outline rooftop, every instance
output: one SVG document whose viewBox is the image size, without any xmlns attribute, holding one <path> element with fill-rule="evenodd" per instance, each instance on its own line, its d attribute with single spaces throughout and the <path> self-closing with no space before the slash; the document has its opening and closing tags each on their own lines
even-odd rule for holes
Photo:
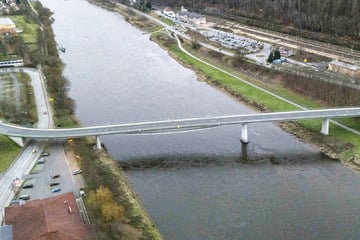
<svg viewBox="0 0 360 240">
<path fill-rule="evenodd" d="M 0 26 L 7 25 L 14 25 L 15 27 L 15 23 L 9 18 L 6 18 L 0 17 Z"/>
<path fill-rule="evenodd" d="M 41 200 L 39 199 L 28 201 L 24 205 L 5 207 L 5 223 L 8 225 L 12 225 L 14 239 L 38 240 L 57 239 L 62 240 L 89 239 L 90 226 L 84 224 L 81 219 L 74 195 L 71 191 L 63 194 Z"/>
</svg>

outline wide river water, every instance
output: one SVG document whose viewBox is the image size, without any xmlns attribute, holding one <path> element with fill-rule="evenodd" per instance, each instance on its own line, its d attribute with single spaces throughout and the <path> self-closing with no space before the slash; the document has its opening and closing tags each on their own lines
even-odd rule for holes
<svg viewBox="0 0 360 240">
<path fill-rule="evenodd" d="M 323 158 L 316 150 L 285 133 L 272 123 L 249 125 L 249 144 L 243 147 L 239 141 L 241 132 L 240 126 L 223 127 L 216 129 L 176 134 L 129 136 L 114 135 L 100 138 L 114 158 L 130 167 L 126 172 L 135 191 L 165 239 L 178 240 L 193 239 L 360 239 L 360 204 L 360 176 L 344 167 L 340 163 Z M 64 73 L 71 83 L 70 96 L 76 100 L 76 114 L 84 126 L 182 118 L 225 115 L 249 113 L 254 111 L 224 93 L 198 80 L 192 71 L 181 66 L 140 31 L 130 25 L 118 14 L 104 10 L 83 0 L 41 0 L 43 4 L 55 12 L 53 27 L 58 44 L 66 47 L 66 53 L 61 53 L 61 57 L 66 66 Z"/>
</svg>

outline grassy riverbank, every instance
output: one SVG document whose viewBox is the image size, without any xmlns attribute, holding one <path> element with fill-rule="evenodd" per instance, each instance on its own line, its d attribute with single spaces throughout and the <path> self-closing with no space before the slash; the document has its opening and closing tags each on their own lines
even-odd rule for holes
<svg viewBox="0 0 360 240">
<path fill-rule="evenodd" d="M 194 55 L 216 66 L 229 72 L 237 77 L 230 76 L 230 75 L 213 68 L 193 58 L 180 50 L 175 41 L 163 33 L 157 33 L 152 36 L 152 39 L 164 48 L 169 51 L 169 54 L 185 66 L 194 70 L 197 74 L 199 79 L 206 82 L 215 87 L 224 91 L 239 100 L 246 103 L 258 110 L 271 112 L 299 110 L 297 107 L 284 101 L 257 89 L 240 80 L 238 78 L 254 83 L 296 103 L 308 108 L 319 108 L 327 106 L 284 88 L 270 84 L 266 84 L 249 75 L 238 71 L 232 62 L 238 60 L 225 61 L 230 58 L 211 51 L 202 49 L 196 50 L 191 48 L 191 43 L 184 41 L 183 46 Z M 286 122 L 279 124 L 284 130 L 291 133 L 295 136 L 319 149 L 330 157 L 335 159 L 339 159 L 346 164 L 358 161 L 358 156 L 360 156 L 360 139 L 358 135 L 347 131 L 333 124 L 330 125 L 330 136 L 325 136 L 319 133 L 321 126 L 321 120 L 306 120 L 294 122 Z M 356 129 L 360 129 L 360 122 L 356 119 L 339 120 Z"/>
<path fill-rule="evenodd" d="M 295 103 L 310 109 L 326 107 L 328 106 L 320 103 L 293 92 L 280 86 L 276 86 L 272 84 L 266 84 L 256 79 L 249 75 L 244 75 L 243 73 L 236 71 L 236 67 L 232 66 L 226 61 L 221 61 L 225 56 L 216 54 L 216 58 L 210 58 L 213 53 L 209 50 L 195 50 L 191 48 L 191 43 L 183 42 L 188 51 L 200 58 L 209 62 L 223 69 L 238 77 L 236 78 L 213 68 L 187 55 L 174 45 L 168 49 L 171 55 L 175 58 L 183 62 L 188 67 L 194 69 L 203 80 L 216 87 L 222 89 L 233 96 L 249 104 L 259 110 L 271 112 L 284 111 L 301 110 L 293 105 L 262 91 L 255 88 L 240 80 L 241 79 L 248 81 L 279 95 Z M 319 133 L 321 126 L 321 120 L 307 120 L 305 121 L 298 121 L 299 124 L 309 130 L 321 140 L 321 144 L 327 143 L 333 145 L 336 141 L 340 145 L 351 143 L 353 146 L 353 152 L 359 154 L 360 152 L 360 138 L 355 134 L 349 132 L 333 124 L 330 127 L 330 136 L 325 136 Z M 346 118 L 337 120 L 348 126 L 358 130 L 360 129 L 360 121 L 357 119 Z M 153 40 L 157 41 L 158 37 L 154 36 Z M 273 76 L 269 74 L 269 79 Z M 281 125 L 286 127 L 286 124 Z M 331 148 L 336 147 L 331 145 Z M 345 152 L 344 156 L 348 155 Z"/>
<path fill-rule="evenodd" d="M 69 151 L 69 156 L 73 153 L 78 157 L 79 165 L 83 171 L 82 175 L 85 180 L 85 191 L 87 194 L 85 201 L 88 211 L 89 217 L 95 229 L 96 235 L 94 238 L 99 239 L 163 239 L 136 198 L 131 189 L 122 170 L 114 160 L 104 151 L 95 150 L 94 142 L 89 138 L 85 140 L 79 139 L 72 141 L 65 150 Z M 61 127 L 80 125 L 73 115 L 74 102 L 68 98 L 67 89 L 68 83 L 66 79 L 61 76 L 63 67 L 61 60 L 58 55 L 53 33 L 48 20 L 51 16 L 49 12 L 41 10 L 45 17 L 43 23 L 46 27 L 44 33 L 48 55 L 43 59 L 47 60 L 47 57 L 52 57 L 51 61 L 43 61 L 48 64 L 42 67 L 47 79 L 47 88 L 49 95 L 55 100 L 51 103 L 54 110 L 54 117 L 56 126 Z M 108 8 L 112 6 L 110 2 Z"/>
<path fill-rule="evenodd" d="M 104 151 L 94 150 L 94 142 L 88 139 L 84 140 L 79 139 L 67 145 L 68 156 L 80 156 L 76 158 L 84 172 L 82 175 L 86 181 L 84 190 L 87 194 L 85 200 L 88 210 L 89 217 L 95 229 L 95 234 L 94 239 L 162 239 L 160 234 L 144 210 L 131 189 L 122 170 L 114 160 Z M 27 32 L 32 32 L 26 30 L 36 30 L 36 34 L 25 34 L 24 39 L 29 45 L 29 65 L 42 65 L 43 72 L 47 79 L 46 84 L 49 96 L 53 99 L 51 103 L 54 114 L 55 125 L 59 127 L 79 126 L 77 119 L 73 116 L 74 102 L 67 95 L 69 83 L 62 75 L 63 65 L 58 53 L 57 47 L 52 30 L 50 18 L 52 13 L 47 9 L 42 7 L 40 2 L 32 3 L 39 14 L 28 11 L 29 18 L 35 21 L 28 24 L 24 20 L 24 16 L 17 16 L 13 19 Z M 0 135 L 0 172 L 4 171 L 9 167 L 21 150 L 18 146 L 7 137 Z M 26 96 L 22 96 L 21 100 L 32 100 L 32 103 L 27 102 L 26 106 L 32 109 L 29 115 L 33 116 L 33 121 L 36 122 L 36 112 L 34 99 L 28 88 L 23 88 Z M 41 34 L 37 33 L 38 28 L 42 30 Z M 160 29 L 156 26 L 155 30 Z"/>
<path fill-rule="evenodd" d="M 199 80 L 204 81 L 217 88 L 222 90 L 228 94 L 260 111 L 270 111 L 268 112 L 299 110 L 298 108 L 288 103 L 255 88 L 243 82 L 239 78 L 255 84 L 298 104 L 310 109 L 320 108 L 329 106 L 326 102 L 314 99 L 311 99 L 277 84 L 276 79 L 281 77 L 282 73 L 272 69 L 268 69 L 258 66 L 254 67 L 260 71 L 241 71 L 241 65 L 246 65 L 253 64 L 242 59 L 229 57 L 213 51 L 202 48 L 197 49 L 193 49 L 191 42 L 183 41 L 183 46 L 194 55 L 236 76 L 234 77 L 211 67 L 195 59 L 183 52 L 177 47 L 177 43 L 166 32 L 156 32 L 150 38 L 156 42 L 163 48 L 168 51 L 170 55 L 183 65 L 195 71 Z M 281 128 L 318 149 L 333 159 L 339 159 L 346 165 L 357 168 L 357 162 L 360 162 L 360 139 L 358 135 L 345 130 L 333 124 L 330 124 L 330 136 L 325 136 L 319 133 L 321 128 L 321 120 L 306 120 L 302 121 L 278 123 Z M 111 10 L 116 11 L 125 16 L 128 22 L 146 32 L 153 32 L 152 29 L 156 28 L 156 24 L 147 19 L 140 17 L 131 10 L 121 5 L 118 5 Z M 358 130 L 360 129 L 360 123 L 359 119 L 348 119 L 337 119 L 348 126 Z M 273 79 L 268 81 L 265 79 Z"/>
<path fill-rule="evenodd" d="M 86 184 L 85 192 L 89 192 L 106 187 L 112 194 L 113 204 L 124 211 L 115 218 L 104 218 L 101 210 L 102 204 L 98 203 L 92 206 L 89 196 L 85 197 L 90 218 L 96 229 L 96 239 L 162 239 L 160 234 L 143 208 L 131 188 L 123 171 L 116 161 L 111 158 L 105 150 L 96 150 L 94 139 L 88 138 L 86 139 L 77 139 L 66 147 L 66 151 L 74 152 L 78 157 L 78 163 L 83 171 Z M 107 217 L 109 216 L 108 211 L 105 211 Z M 109 207 L 110 210 L 115 207 Z"/>
</svg>

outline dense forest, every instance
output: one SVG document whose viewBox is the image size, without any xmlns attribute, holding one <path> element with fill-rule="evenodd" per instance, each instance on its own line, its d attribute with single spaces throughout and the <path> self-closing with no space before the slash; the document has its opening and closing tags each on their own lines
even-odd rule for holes
<svg viewBox="0 0 360 240">
<path fill-rule="evenodd" d="M 153 5 L 177 7 L 184 6 L 192 11 L 216 15 L 225 18 L 235 20 L 260 27 L 260 26 L 279 31 L 302 35 L 306 32 L 315 32 L 312 37 L 327 42 L 336 42 L 336 38 L 343 38 L 350 47 L 358 48 L 358 41 L 360 41 L 360 0 L 150 0 Z M 303 34 L 297 32 L 293 29 L 303 30 Z M 281 26 L 281 29 L 279 29 L 275 26 Z"/>
</svg>

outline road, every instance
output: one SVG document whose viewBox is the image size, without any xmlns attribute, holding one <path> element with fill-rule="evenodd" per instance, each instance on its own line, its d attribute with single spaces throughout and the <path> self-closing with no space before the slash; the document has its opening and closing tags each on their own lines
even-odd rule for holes
<svg viewBox="0 0 360 240">
<path fill-rule="evenodd" d="M 32 199 L 38 198 L 40 199 L 50 197 L 63 192 L 74 191 L 75 197 L 79 197 L 79 186 L 83 186 L 83 180 L 80 174 L 75 176 L 71 174 L 73 170 L 77 169 L 77 164 L 69 161 L 66 155 L 61 141 L 50 141 L 46 140 L 32 140 L 29 142 L 10 167 L 7 172 L 4 173 L 0 179 L 0 208 L 2 212 L 0 216 L 0 224 L 3 220 L 3 209 L 8 206 L 18 190 L 19 190 L 19 195 L 24 194 L 29 194 Z M 45 78 L 42 74 L 41 69 L 21 68 L 12 68 L 9 70 L 1 68 L 0 72 L 15 71 L 22 71 L 30 76 L 33 88 L 38 114 L 38 122 L 34 126 L 43 130 L 54 127 L 52 116 L 52 112 L 44 82 Z M 54 180 L 50 177 L 55 174 L 60 174 L 60 177 L 56 179 L 59 183 L 61 191 L 57 193 L 52 193 L 48 182 Z M 13 179 L 17 177 L 22 181 L 35 185 L 32 189 L 19 189 L 13 186 Z M 45 150 L 45 146 L 47 151 L 51 153 L 46 159 L 45 164 L 36 164 L 36 160 L 39 159 L 41 153 Z M 28 175 L 35 165 L 39 172 Z"/>
<path fill-rule="evenodd" d="M 153 133 L 176 132 L 195 130 L 206 128 L 237 124 L 265 122 L 308 119 L 319 118 L 350 117 L 360 116 L 360 108 L 340 108 L 336 109 L 305 110 L 299 111 L 263 113 L 240 115 L 207 117 L 203 118 L 178 119 L 163 121 L 144 122 L 134 123 L 129 123 L 114 125 L 110 125 L 74 128 L 54 129 L 40 129 L 28 128 L 2 123 L 0 123 L 0 134 L 21 137 L 46 139 L 55 138 L 68 138 L 75 137 L 94 136 L 114 134 L 138 134 Z"/>
<path fill-rule="evenodd" d="M 3 220 L 3 211 L 4 207 L 8 206 L 15 195 L 16 188 L 13 185 L 13 179 L 17 177 L 23 181 L 36 162 L 44 148 L 47 144 L 48 140 L 31 140 L 28 144 L 18 156 L 8 170 L 0 177 L 0 208 L 2 212 L 0 216 L 0 224 Z M 12 68 L 8 69 L 0 69 L 0 74 L 9 71 L 13 72 L 16 71 L 22 71 L 30 76 L 33 88 L 36 103 L 38 111 L 38 121 L 35 126 L 42 129 L 53 127 L 52 114 L 51 108 L 47 100 L 48 98 L 44 83 L 44 78 L 40 70 L 28 68 Z M 45 111 L 48 114 L 44 114 Z"/>
<path fill-rule="evenodd" d="M 323 43 L 307 40 L 292 36 L 278 33 L 269 33 L 263 30 L 252 29 L 252 27 L 242 26 L 239 24 L 231 24 L 231 22 L 226 22 L 225 28 L 231 29 L 234 33 L 262 41 L 264 44 L 264 48 L 256 54 L 247 54 L 246 57 L 253 60 L 264 67 L 274 67 L 274 64 L 267 64 L 267 59 L 270 53 L 271 47 L 273 45 L 286 47 L 292 49 L 296 49 L 315 54 L 328 57 L 328 58 L 341 60 L 345 62 L 359 63 L 360 52 L 351 50 L 346 48 L 342 48 L 326 44 L 325 47 Z M 282 64 L 283 68 L 276 68 L 288 72 L 288 71 L 293 72 L 293 67 L 299 68 L 296 73 L 306 77 L 315 76 L 314 80 L 319 80 L 356 89 L 360 89 L 360 87 L 355 80 L 331 71 L 329 71 L 323 66 L 319 68 L 316 63 L 308 62 L 306 63 L 289 58 L 286 58 L 287 62 L 294 66 L 290 67 L 290 68 Z M 220 49 L 211 45 L 201 42 L 198 43 L 204 47 L 221 53 L 230 56 L 235 56 L 234 52 L 229 51 L 225 49 Z M 172 29 L 175 33 L 183 38 L 190 40 L 189 36 L 175 31 L 177 29 Z M 201 26 L 198 29 L 212 30 L 212 28 Z M 198 31 L 193 26 L 182 23 L 181 24 Z M 150 20 L 155 20 L 150 16 Z M 157 13 L 164 17 L 160 12 Z M 172 28 L 168 28 L 169 32 Z M 166 25 L 163 22 L 162 25 Z"/>
<path fill-rule="evenodd" d="M 8 170 L 9 171 L 5 172 L 0 180 L 0 209 L 4 210 L 4 207 L 8 206 L 15 194 L 14 190 L 16 190 L 13 186 L 12 182 L 15 177 L 22 178 L 23 174 L 28 173 L 40 155 L 40 151 L 41 152 L 45 145 L 45 141 L 31 141 L 31 143 L 25 148 L 23 150 Z M 23 71 L 29 75 L 31 79 L 34 90 L 35 99 L 37 106 L 40 111 L 38 111 L 38 117 L 39 121 L 37 125 L 40 127 L 44 128 L 49 126 L 49 115 L 44 115 L 43 112 L 48 111 L 44 93 L 43 88 L 43 82 L 40 75 L 39 71 L 33 69 L 25 68 L 19 69 L 15 68 L 11 68 L 11 71 Z M 3 216 L 3 210 L 0 216 L 0 222 L 2 222 Z M 1 69 L 0 73 L 1 72 L 6 72 L 10 70 L 6 69 Z"/>
<path fill-rule="evenodd" d="M 208 118 L 205 123 L 197 119 L 186 119 L 164 122 L 159 125 L 152 123 L 144 123 L 134 124 L 130 129 L 130 125 L 105 126 L 101 126 L 97 128 L 86 128 L 75 130 L 81 133 L 76 136 L 82 136 L 108 134 L 115 134 L 122 131 L 125 133 L 142 133 L 151 132 L 159 129 L 177 131 L 178 129 L 195 128 L 200 126 L 212 127 L 250 121 L 250 119 L 240 119 L 244 116 L 235 116 L 239 119 L 234 119 L 228 116 L 222 119 L 218 118 L 211 119 L 210 123 Z M 52 127 L 51 113 L 44 86 L 43 77 L 39 71 L 25 68 L 23 70 L 31 76 L 38 109 L 38 115 L 39 121 L 36 126 L 44 131 L 38 131 L 35 129 L 21 129 L 20 133 L 3 132 L 6 134 L 17 136 L 22 136 L 24 131 L 28 131 L 31 135 L 35 133 L 43 133 L 37 136 L 38 137 L 47 139 L 53 133 L 56 138 L 61 137 L 74 136 L 73 130 L 67 129 L 45 130 Z M 2 209 L 9 204 L 14 195 L 12 186 L 12 182 L 15 177 L 24 177 L 24 174 L 27 174 L 35 163 L 47 142 L 48 141 L 32 141 L 29 147 L 25 148 L 11 167 L 3 176 L 0 181 L 0 208 Z M 63 152 L 62 147 L 58 144 L 53 144 L 50 150 L 56 153 L 51 155 L 54 160 L 51 160 L 53 165 L 49 165 L 44 168 L 45 172 L 55 168 L 65 178 L 61 178 L 63 186 L 69 186 L 74 183 L 73 178 L 67 175 L 69 168 L 67 170 L 58 166 L 62 159 L 67 159 Z M 44 185 L 40 184 L 39 189 L 36 188 L 34 194 L 36 195 L 42 192 L 47 196 L 49 192 L 43 191 L 47 186 L 46 184 L 49 180 L 50 172 L 49 175 L 45 174 L 45 176 L 35 177 L 40 182 L 44 183 Z M 177 31 L 160 21 L 156 19 L 144 14 L 146 16 L 166 27 L 168 30 L 185 37 L 185 35 Z M 281 120 L 276 118 L 272 119 L 267 118 L 266 121 L 275 120 Z M 359 109 L 351 109 L 358 112 L 354 115 L 359 115 Z M 143 129 L 143 127 L 149 127 L 148 124 L 154 124 L 149 128 Z M 301 110 L 306 108 L 297 105 Z M 1 213 L 0 219 L 1 221 L 3 216 Z M 287 119 L 294 119 L 292 116 Z M 33 149 L 37 152 L 32 153 Z M 312 117 L 321 117 L 317 115 Z M 70 186 L 69 189 L 75 189 Z M 49 114 L 44 114 L 45 111 Z M 223 121 L 220 124 L 219 120 Z M 64 187 L 66 190 L 68 187 Z"/>
</svg>

